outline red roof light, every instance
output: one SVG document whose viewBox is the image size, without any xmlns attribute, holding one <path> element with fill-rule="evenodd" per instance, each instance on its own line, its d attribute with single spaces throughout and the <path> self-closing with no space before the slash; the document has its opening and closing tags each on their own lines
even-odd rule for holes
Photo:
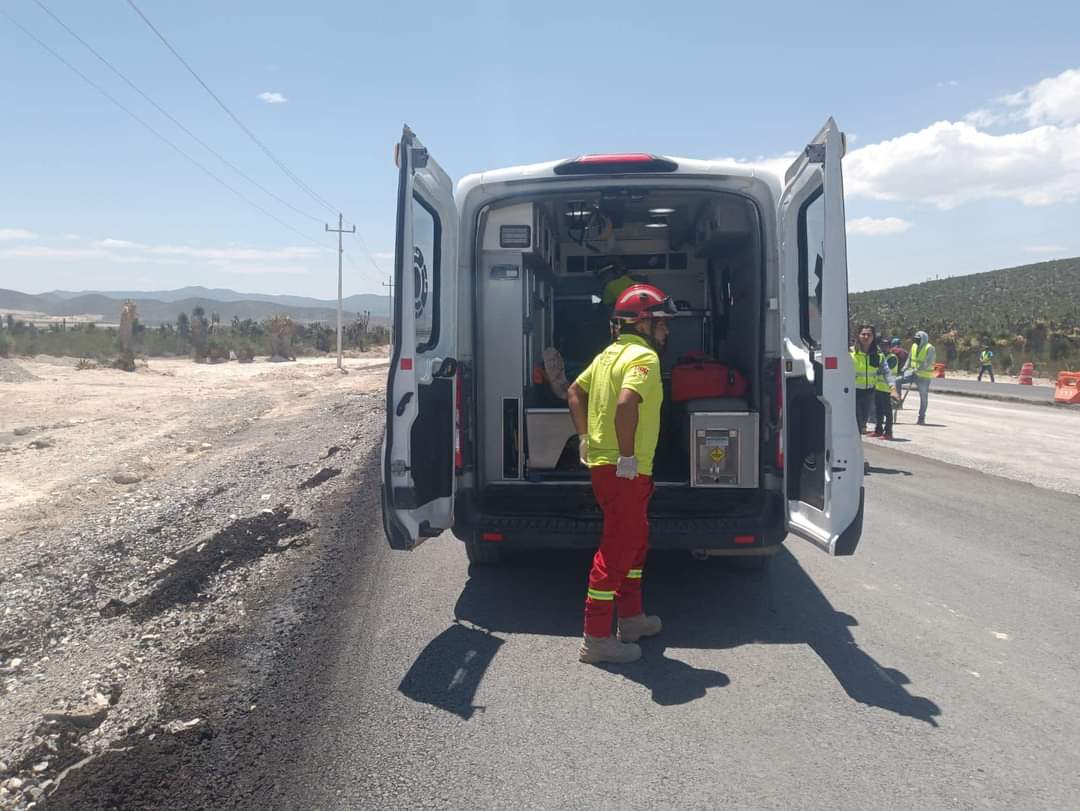
<svg viewBox="0 0 1080 811">
<path fill-rule="evenodd" d="M 645 153 L 612 153 L 610 154 L 589 154 L 558 164 L 554 169 L 554 173 L 558 175 L 606 174 L 657 172 L 675 172 L 679 166 L 672 160 Z"/>
</svg>

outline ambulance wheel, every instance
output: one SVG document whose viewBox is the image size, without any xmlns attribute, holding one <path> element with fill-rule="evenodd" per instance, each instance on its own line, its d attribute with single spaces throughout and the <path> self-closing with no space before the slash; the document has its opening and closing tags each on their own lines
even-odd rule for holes
<svg viewBox="0 0 1080 811">
<path fill-rule="evenodd" d="M 502 551 L 496 543 L 482 541 L 476 538 L 465 541 L 466 552 L 467 558 L 470 564 L 481 565 L 494 565 L 502 562 Z"/>
<path fill-rule="evenodd" d="M 735 569 L 743 571 L 764 573 L 768 570 L 774 555 L 748 555 L 731 558 Z"/>
</svg>

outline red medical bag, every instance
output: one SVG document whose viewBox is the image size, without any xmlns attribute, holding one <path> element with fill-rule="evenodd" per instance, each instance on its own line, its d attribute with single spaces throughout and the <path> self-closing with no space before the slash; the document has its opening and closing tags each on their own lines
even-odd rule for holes
<svg viewBox="0 0 1080 811">
<path fill-rule="evenodd" d="M 686 354 L 679 358 L 672 370 L 672 398 L 675 402 L 722 397 L 739 398 L 744 397 L 748 390 L 748 381 L 742 373 L 726 364 L 710 358 L 704 353 L 696 352 Z"/>
</svg>

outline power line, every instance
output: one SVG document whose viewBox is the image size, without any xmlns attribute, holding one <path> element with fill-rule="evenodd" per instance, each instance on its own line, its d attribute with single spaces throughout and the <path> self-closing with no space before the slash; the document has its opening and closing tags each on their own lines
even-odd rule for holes
<svg viewBox="0 0 1080 811">
<path fill-rule="evenodd" d="M 156 137 L 198 168 L 216 182 L 234 194 L 253 208 L 304 239 L 322 247 L 322 243 L 305 234 L 256 203 L 213 172 L 165 136 L 128 108 L 36 36 L 23 26 L 5 10 L 0 9 L 0 13 L 22 32 L 116 106 Z"/>
<path fill-rule="evenodd" d="M 40 0 L 33 0 L 39 7 L 132 89 L 185 133 L 241 177 L 283 205 L 300 215 L 315 222 L 322 222 L 322 218 L 310 214 L 296 207 L 248 175 L 193 132 L 140 88 L 73 30 Z"/>
<path fill-rule="evenodd" d="M 345 258 L 349 263 L 353 269 L 360 273 L 368 274 L 371 272 L 366 268 L 362 267 L 355 262 L 350 254 L 345 254 Z M 386 274 L 384 274 L 379 267 L 369 256 L 369 259 L 377 271 L 379 271 L 379 278 Z M 359 232 L 356 232 L 356 236 L 359 237 Z"/>
<path fill-rule="evenodd" d="M 285 165 L 238 117 L 206 83 L 153 24 L 139 8 L 133 0 L 126 0 L 130 6 L 176 58 L 226 113 L 257 146 L 291 179 L 317 202 L 333 213 L 337 213 L 337 208 L 333 206 L 317 193 Z"/>
</svg>

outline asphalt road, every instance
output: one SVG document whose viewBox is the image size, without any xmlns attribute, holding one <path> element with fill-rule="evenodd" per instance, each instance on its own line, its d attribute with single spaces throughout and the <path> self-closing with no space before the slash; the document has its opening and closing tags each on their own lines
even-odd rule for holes
<svg viewBox="0 0 1080 811">
<path fill-rule="evenodd" d="M 386 549 L 373 514 L 353 525 L 358 542 L 307 641 L 297 644 L 287 677 L 276 681 L 261 730 L 249 730 L 244 803 L 261 807 L 354 808 L 656 808 L 660 807 L 849 808 L 1074 808 L 1080 787 L 1080 635 L 1080 549 L 1076 545 L 1080 498 L 880 446 L 870 446 L 866 524 L 857 556 L 834 560 L 793 538 L 764 577 L 682 558 L 649 560 L 645 585 L 648 607 L 666 620 L 663 636 L 647 642 L 641 663 L 604 669 L 575 662 L 587 556 L 528 556 L 505 568 L 469 570 L 461 545 L 445 535 L 408 554 Z"/>
<path fill-rule="evenodd" d="M 1053 386 L 1028 386 L 1010 382 L 991 382 L 987 379 L 980 381 L 973 379 L 950 378 L 934 379 L 931 385 L 937 391 L 986 397 L 993 396 L 1042 403 L 1053 402 L 1055 390 Z"/>
</svg>

